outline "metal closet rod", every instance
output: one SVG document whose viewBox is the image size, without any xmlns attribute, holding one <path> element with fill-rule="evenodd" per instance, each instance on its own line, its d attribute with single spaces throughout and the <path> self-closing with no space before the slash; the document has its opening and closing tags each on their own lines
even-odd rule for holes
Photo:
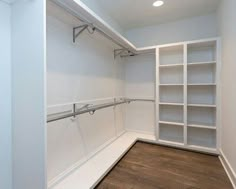
<svg viewBox="0 0 236 189">
<path fill-rule="evenodd" d="M 91 115 L 95 113 L 95 111 L 106 108 L 114 106 L 119 105 L 136 101 L 143 101 L 150 102 L 154 102 L 154 100 L 148 99 L 126 99 L 125 97 L 125 99 L 118 101 L 117 101 L 110 103 L 101 104 L 99 105 L 89 106 L 89 104 L 84 106 L 84 107 L 79 109 L 79 111 L 75 109 L 75 104 L 73 105 L 74 109 L 73 113 L 69 113 L 64 115 L 62 115 L 55 117 L 48 117 L 47 122 L 48 123 L 64 119 L 77 116 L 83 114 L 88 113 L 92 114 Z"/>
</svg>

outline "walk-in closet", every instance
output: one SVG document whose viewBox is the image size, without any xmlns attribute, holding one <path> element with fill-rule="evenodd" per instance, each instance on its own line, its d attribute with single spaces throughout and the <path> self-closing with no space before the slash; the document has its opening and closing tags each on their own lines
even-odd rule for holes
<svg viewBox="0 0 236 189">
<path fill-rule="evenodd" d="M 0 97 L 1 112 L 0 117 L 0 189 L 148 189 L 236 189 L 236 115 L 235 61 L 236 27 L 236 0 L 121 0 L 117 1 L 101 0 L 0 0 Z"/>
</svg>

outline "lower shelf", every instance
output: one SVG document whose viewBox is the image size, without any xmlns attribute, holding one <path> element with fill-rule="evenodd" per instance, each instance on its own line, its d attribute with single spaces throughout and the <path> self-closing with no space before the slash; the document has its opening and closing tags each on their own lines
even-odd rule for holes
<svg viewBox="0 0 236 189">
<path fill-rule="evenodd" d="M 193 146 L 204 147 L 214 149 L 216 148 L 216 130 L 201 128 L 188 127 L 187 142 L 188 145 Z"/>
<path fill-rule="evenodd" d="M 178 143 L 183 143 L 184 141 L 183 131 L 183 127 L 181 127 L 178 125 L 163 124 L 159 124 L 159 139 L 165 141 L 175 142 Z"/>
<path fill-rule="evenodd" d="M 85 163 L 72 172 L 63 179 L 57 183 L 48 187 L 48 189 L 86 189 L 94 188 L 100 181 L 113 167 L 115 165 L 137 140 L 142 140 L 150 142 L 155 142 L 155 136 L 153 135 L 139 133 L 133 132 L 126 132 L 113 142 L 101 151 L 95 155 Z"/>
</svg>

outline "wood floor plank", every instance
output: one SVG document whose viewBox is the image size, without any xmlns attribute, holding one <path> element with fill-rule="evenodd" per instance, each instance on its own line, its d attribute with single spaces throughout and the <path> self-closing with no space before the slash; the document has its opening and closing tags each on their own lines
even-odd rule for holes
<svg viewBox="0 0 236 189">
<path fill-rule="evenodd" d="M 217 157 L 193 152 L 170 148 L 141 142 L 137 142 L 125 156 L 121 160 L 96 187 L 96 189 L 233 189 L 229 179 Z"/>
</svg>

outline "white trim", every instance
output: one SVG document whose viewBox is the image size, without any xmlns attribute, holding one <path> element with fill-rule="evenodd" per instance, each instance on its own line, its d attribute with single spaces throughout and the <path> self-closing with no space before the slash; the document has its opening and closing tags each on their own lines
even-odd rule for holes
<svg viewBox="0 0 236 189">
<path fill-rule="evenodd" d="M 231 165 L 223 152 L 221 148 L 219 151 L 220 151 L 220 155 L 219 158 L 221 162 L 221 163 L 225 170 L 234 188 L 235 189 L 236 189 L 236 174 L 233 169 Z"/>
</svg>

